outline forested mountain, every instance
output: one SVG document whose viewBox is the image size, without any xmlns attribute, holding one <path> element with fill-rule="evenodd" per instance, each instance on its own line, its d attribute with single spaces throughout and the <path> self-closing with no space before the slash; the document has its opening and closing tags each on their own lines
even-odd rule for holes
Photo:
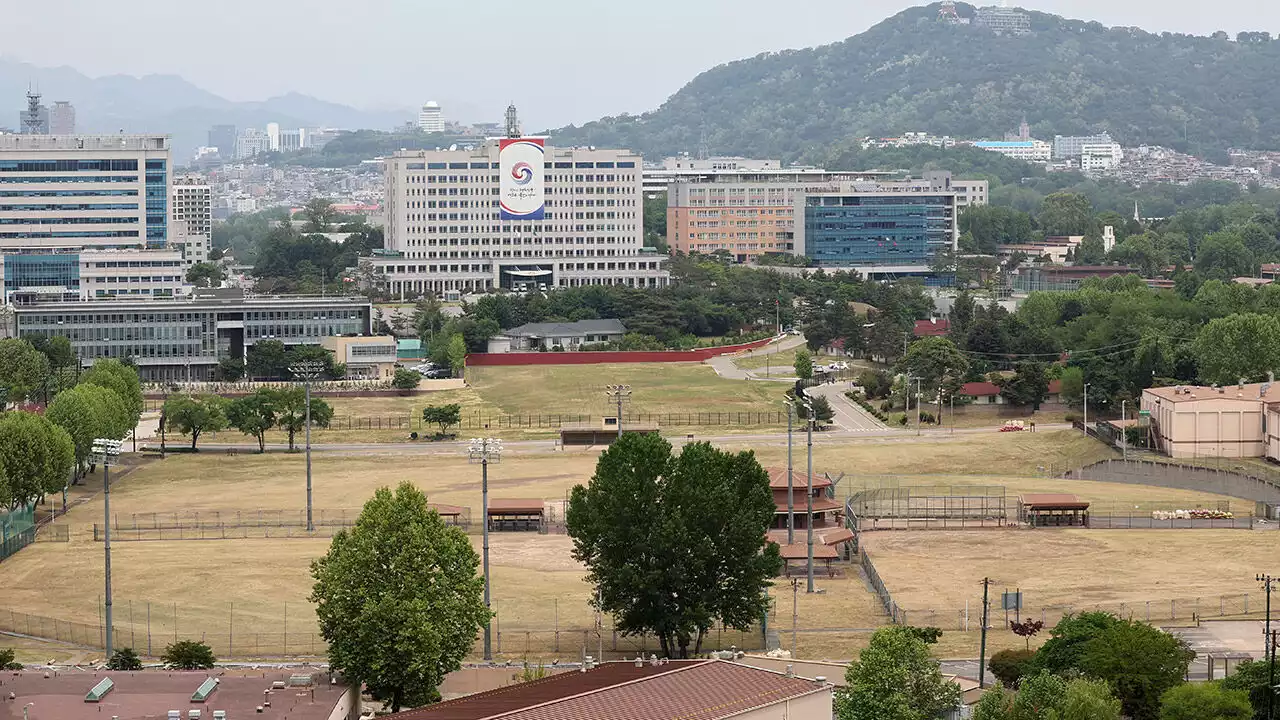
<svg viewBox="0 0 1280 720">
<path fill-rule="evenodd" d="M 1221 154 L 1227 146 L 1280 149 L 1280 94 L 1273 91 L 1272 79 L 1280 67 L 1280 44 L 1265 33 L 1242 33 L 1240 43 L 1219 32 L 1212 37 L 1149 33 L 1136 28 L 1114 27 L 1030 11 L 1032 35 L 1003 37 L 981 27 L 940 22 L 937 4 L 907 10 L 846 41 L 821 47 L 764 54 L 704 71 L 656 110 L 640 116 L 620 116 L 552 131 L 556 143 L 630 147 L 654 158 L 682 151 L 819 160 L 835 145 L 860 136 L 886 136 L 916 130 L 968 138 L 1001 137 L 1026 117 L 1036 138 L 1109 131 L 1124 145 L 1158 144 L 1197 154 Z M 958 3 L 960 16 L 972 16 L 974 7 Z"/>
</svg>

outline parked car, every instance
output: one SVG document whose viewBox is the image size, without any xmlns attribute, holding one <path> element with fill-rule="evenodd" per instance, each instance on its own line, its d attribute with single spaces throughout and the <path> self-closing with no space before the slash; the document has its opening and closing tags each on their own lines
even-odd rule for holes
<svg viewBox="0 0 1280 720">
<path fill-rule="evenodd" d="M 427 379 L 446 379 L 450 378 L 454 375 L 451 370 L 444 368 L 433 368 L 422 373 Z"/>
</svg>

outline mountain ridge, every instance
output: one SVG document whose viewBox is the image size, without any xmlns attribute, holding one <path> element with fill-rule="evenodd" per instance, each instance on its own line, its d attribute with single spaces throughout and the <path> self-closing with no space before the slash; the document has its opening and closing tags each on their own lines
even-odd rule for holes
<svg viewBox="0 0 1280 720">
<path fill-rule="evenodd" d="M 183 164 L 199 146 L 206 145 L 208 129 L 217 124 L 235 124 L 238 128 L 263 127 L 269 122 L 279 122 L 282 128 L 309 126 L 388 129 L 411 118 L 411 110 L 364 110 L 294 92 L 250 102 L 230 101 L 173 74 L 151 74 L 140 76 L 113 74 L 94 78 L 66 65 L 47 69 L 7 57 L 0 57 L 0 97 L 11 110 L 0 116 L 0 127 L 16 127 L 19 112 L 24 106 L 28 83 L 40 90 L 47 106 L 56 100 L 68 100 L 76 107 L 78 132 L 114 132 L 159 133 L 171 135 L 174 161 Z"/>
<path fill-rule="evenodd" d="M 1156 33 L 1028 11 L 1032 35 L 1003 37 L 981 27 L 940 22 L 936 4 L 909 8 L 848 39 L 818 47 L 762 54 L 727 63 L 700 73 L 655 110 L 639 115 L 622 115 L 548 131 L 559 144 L 631 147 L 653 157 L 682 151 L 765 156 L 820 162 L 837 146 L 859 137 L 889 135 L 918 130 L 964 138 L 1000 138 L 1026 117 L 1038 137 L 1108 131 L 1127 145 L 1160 144 L 1198 153 L 1221 152 L 1228 146 L 1280 148 L 1280 97 L 1268 94 L 1269 80 L 1280 67 L 1280 41 L 1233 42 L 1225 37 Z M 975 7 L 957 2 L 961 16 L 973 16 Z"/>
</svg>

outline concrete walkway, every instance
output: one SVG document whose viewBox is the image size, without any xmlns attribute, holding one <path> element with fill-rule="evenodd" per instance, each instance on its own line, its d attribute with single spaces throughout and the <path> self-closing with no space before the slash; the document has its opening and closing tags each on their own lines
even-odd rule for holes
<svg viewBox="0 0 1280 720">
<path fill-rule="evenodd" d="M 786 353 L 804 345 L 806 341 L 802 336 L 789 335 L 779 341 L 773 342 L 759 349 L 733 355 L 724 355 L 711 358 L 704 362 L 715 370 L 718 375 L 727 379 L 744 380 L 759 380 L 789 382 L 793 382 L 795 378 L 774 378 L 757 376 L 754 372 L 737 367 L 736 360 Z"/>
</svg>

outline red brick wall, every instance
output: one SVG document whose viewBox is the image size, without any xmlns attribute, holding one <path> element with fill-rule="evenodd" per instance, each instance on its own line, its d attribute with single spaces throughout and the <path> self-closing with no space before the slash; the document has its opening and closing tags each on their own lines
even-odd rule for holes
<svg viewBox="0 0 1280 720">
<path fill-rule="evenodd" d="M 767 344 L 769 340 L 765 339 L 749 343 L 684 351 L 661 351 L 537 352 L 487 353 L 468 354 L 466 362 L 468 367 L 534 365 L 563 365 L 588 364 L 700 362 L 712 357 L 758 348 Z"/>
</svg>

